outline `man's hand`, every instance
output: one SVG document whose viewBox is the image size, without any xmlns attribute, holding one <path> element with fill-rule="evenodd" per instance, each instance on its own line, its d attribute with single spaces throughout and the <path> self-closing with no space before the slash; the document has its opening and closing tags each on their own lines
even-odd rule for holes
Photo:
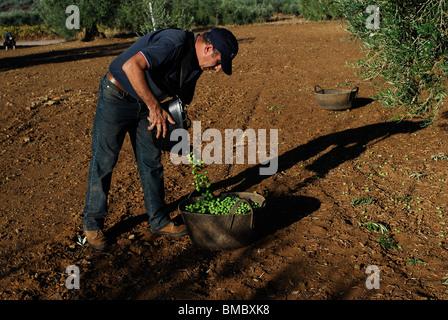
<svg viewBox="0 0 448 320">
<path fill-rule="evenodd" d="M 158 105 L 150 109 L 150 111 L 148 119 L 150 123 L 148 130 L 153 130 L 157 127 L 157 133 L 156 138 L 159 138 L 161 133 L 163 138 L 165 138 L 168 131 L 168 126 L 167 119 L 171 124 L 175 124 L 174 120 L 168 112 L 161 107 L 159 103 L 156 104 Z"/>
<path fill-rule="evenodd" d="M 165 139 L 168 127 L 167 120 L 174 125 L 176 123 L 169 113 L 160 106 L 160 104 L 152 92 L 146 80 L 145 70 L 149 68 L 145 58 L 138 52 L 123 65 L 123 69 L 136 92 L 146 104 L 149 110 L 149 115 L 148 119 L 151 123 L 147 130 L 153 130 L 157 127 L 157 133 L 156 138 L 159 138 L 161 134 Z"/>
</svg>

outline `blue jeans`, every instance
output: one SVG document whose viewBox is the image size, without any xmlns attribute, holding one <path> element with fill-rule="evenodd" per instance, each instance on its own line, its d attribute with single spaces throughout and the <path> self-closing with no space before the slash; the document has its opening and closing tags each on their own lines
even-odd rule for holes
<svg viewBox="0 0 448 320">
<path fill-rule="evenodd" d="M 148 119 L 149 111 L 146 105 L 139 102 L 116 87 L 107 77 L 103 76 L 99 87 L 97 107 L 92 134 L 92 158 L 90 164 L 87 193 L 83 212 L 84 216 L 83 221 L 84 230 L 91 231 L 103 229 L 104 225 L 104 219 L 107 214 L 107 199 L 111 184 L 112 172 L 117 162 L 119 153 L 122 147 L 126 134 L 129 133 L 135 156 L 143 189 L 145 205 L 152 231 L 160 230 L 170 222 L 169 213 L 165 211 L 163 173 L 163 167 L 160 161 L 161 157 L 161 150 L 155 146 L 155 132 L 147 129 L 149 125 Z"/>
</svg>

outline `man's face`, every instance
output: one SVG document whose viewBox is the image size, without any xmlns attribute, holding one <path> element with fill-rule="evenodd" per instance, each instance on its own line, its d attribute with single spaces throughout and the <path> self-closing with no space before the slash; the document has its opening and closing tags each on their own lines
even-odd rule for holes
<svg viewBox="0 0 448 320">
<path fill-rule="evenodd" d="M 199 64 L 203 71 L 204 70 L 211 70 L 220 71 L 222 67 L 221 64 L 221 54 L 215 54 L 214 50 L 213 45 L 206 45 L 203 50 L 203 54 L 199 56 L 198 57 Z"/>
</svg>

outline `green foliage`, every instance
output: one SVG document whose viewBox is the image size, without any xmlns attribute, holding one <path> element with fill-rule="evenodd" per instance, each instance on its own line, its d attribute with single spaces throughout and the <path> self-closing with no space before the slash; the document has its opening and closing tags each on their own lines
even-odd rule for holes
<svg viewBox="0 0 448 320">
<path fill-rule="evenodd" d="M 285 5 L 280 6 L 278 0 L 189 0 L 185 1 L 175 0 L 152 0 L 153 17 L 155 21 L 155 28 L 177 27 L 183 29 L 191 29 L 194 27 L 206 27 L 218 25 L 241 24 L 248 24 L 256 22 L 260 22 L 268 20 L 274 12 L 274 6 L 269 2 L 276 2 L 276 8 L 288 8 L 289 13 L 294 11 Z M 144 33 L 153 30 L 149 9 L 145 7 L 144 14 L 145 18 L 142 27 Z M 290 0 L 285 3 L 292 3 L 296 0 Z M 148 7 L 147 2 L 143 1 Z"/>
<path fill-rule="evenodd" d="M 268 1 L 264 1 L 264 3 L 267 3 L 272 6 L 274 12 L 277 13 L 282 13 L 288 15 L 299 15 L 300 13 L 299 11 L 298 0 L 266 0 Z"/>
<path fill-rule="evenodd" d="M 429 124 L 442 106 L 447 93 L 446 84 L 446 77 L 448 69 L 448 8 L 445 1 L 433 0 L 401 0 L 397 1 L 379 0 L 375 3 L 380 11 L 380 23 L 378 29 L 367 28 L 366 22 L 371 13 L 366 13 L 366 8 L 370 3 L 364 0 L 336 0 L 347 21 L 349 31 L 355 38 L 362 41 L 362 49 L 367 55 L 363 58 L 351 65 L 360 69 L 360 75 L 367 80 L 374 79 L 379 92 L 373 97 L 383 103 L 386 107 L 397 108 L 402 111 L 398 118 L 411 117 L 421 117 Z"/>
<path fill-rule="evenodd" d="M 280 13 L 298 15 L 301 7 L 304 11 L 308 7 L 304 1 L 294 0 L 188 0 L 184 1 L 176 0 L 152 0 L 152 5 L 156 28 L 171 27 L 178 27 L 184 29 L 191 29 L 194 27 L 204 27 L 235 24 L 240 25 L 267 21 L 276 13 Z M 147 1 L 144 1 L 144 21 L 142 21 L 142 32 L 145 33 L 153 30 Z M 325 3 L 320 5 L 320 10 L 325 13 L 325 19 L 338 16 L 330 0 L 325 0 Z"/>
<path fill-rule="evenodd" d="M 32 9 L 36 1 L 32 0 L 0 0 L 0 12 L 4 12 L 12 10 L 19 10 Z"/>
<path fill-rule="evenodd" d="M 156 29 L 160 29 L 172 27 L 188 30 L 192 28 L 194 23 L 194 18 L 193 14 L 194 8 L 189 1 L 169 0 L 151 0 L 152 12 L 150 9 L 149 2 L 144 0 L 142 2 L 144 9 L 144 18 L 141 27 L 139 31 L 144 34 L 152 31 Z"/>
<path fill-rule="evenodd" d="M 98 26 L 105 27 L 114 27 L 116 14 L 117 13 L 120 2 L 119 0 L 103 0 L 99 1 L 95 0 L 80 0 L 76 1 L 70 0 L 40 0 L 38 8 L 45 25 L 50 29 L 63 36 L 71 37 L 80 30 L 66 28 L 66 21 L 69 16 L 66 12 L 66 8 L 71 5 L 75 5 L 78 6 L 80 15 L 80 28 L 85 30 L 86 34 L 86 37 L 95 36 L 98 32 Z"/>
<path fill-rule="evenodd" d="M 69 0 L 37 0 L 39 12 L 46 27 L 66 37 L 72 37 L 78 30 L 67 30 L 65 23 L 68 15 L 64 10 L 70 5 L 77 5 L 80 11 L 80 17 L 81 29 L 97 33 L 98 28 L 104 29 L 111 28 L 143 34 L 159 29 L 173 27 L 189 30 L 195 28 L 234 24 L 247 24 L 266 21 L 272 18 L 275 13 L 294 14 L 294 15 L 303 14 L 307 19 L 318 20 L 339 17 L 331 0 L 198 0 Z M 152 11 L 150 9 L 149 3 L 151 3 Z"/>
<path fill-rule="evenodd" d="M 207 177 L 208 172 L 206 171 L 202 173 L 202 172 L 204 168 L 204 162 L 198 160 L 194 157 L 194 153 L 192 152 L 188 157 L 189 160 L 192 165 L 193 171 L 192 169 L 192 173 L 195 179 L 193 183 L 197 192 L 202 192 L 201 196 L 207 197 L 211 194 L 209 189 L 210 185 L 210 182 L 208 176 Z"/>
<path fill-rule="evenodd" d="M 341 13 L 338 6 L 334 2 L 334 0 L 298 0 L 298 11 L 305 19 L 313 21 L 319 21 L 323 20 L 336 19 L 341 17 Z"/>
<path fill-rule="evenodd" d="M 271 17 L 274 12 L 273 7 L 268 1 L 256 0 L 223 0 L 218 8 L 219 10 L 219 22 L 222 24 L 248 24 L 256 22 L 260 22 L 265 21 Z"/>
<path fill-rule="evenodd" d="M 11 26 L 1 27 L 0 25 L 0 35 L 4 35 L 8 31 L 13 33 L 16 37 L 17 40 L 32 39 L 36 39 L 48 37 L 55 35 L 50 32 L 42 25 L 35 25 L 31 26 Z"/>
<path fill-rule="evenodd" d="M 42 23 L 41 17 L 38 12 L 27 12 L 23 10 L 19 9 L 15 9 L 7 12 L 0 12 L 0 26 L 17 26 L 32 25 L 36 25 Z"/>
<path fill-rule="evenodd" d="M 37 25 L 42 23 L 42 20 L 38 11 L 37 11 L 35 2 L 32 0 L 0 0 L 0 26 L 24 26 Z"/>
<path fill-rule="evenodd" d="M 89 29 L 93 29 L 98 25 L 104 27 L 115 27 L 114 18 L 115 16 L 116 18 L 117 10 L 120 6 L 121 2 L 120 0 L 78 0 L 80 4 L 73 3 L 74 1 L 71 3 L 79 6 L 80 14 L 81 27 Z"/>
<path fill-rule="evenodd" d="M 192 0 L 191 3 L 192 7 L 196 9 L 193 11 L 194 21 L 195 25 L 199 26 L 203 26 L 218 25 L 219 23 L 219 6 L 218 4 L 222 1 L 212 0 Z"/>
<path fill-rule="evenodd" d="M 118 5 L 117 11 L 114 15 L 114 28 L 121 30 L 125 30 L 134 31 L 139 29 L 142 23 L 142 14 L 146 9 L 146 5 L 144 1 L 124 0 L 126 1 L 121 1 L 119 7 Z"/>
<path fill-rule="evenodd" d="M 372 204 L 373 200 L 372 198 L 368 197 L 359 197 L 361 198 L 354 199 L 351 201 L 351 205 L 354 206 L 370 204 Z"/>
<path fill-rule="evenodd" d="M 78 30 L 70 30 L 66 28 L 66 20 L 68 16 L 65 12 L 67 7 L 74 2 L 71 0 L 41 0 L 38 8 L 44 24 L 48 29 L 55 33 L 68 38 L 73 37 Z"/>
</svg>

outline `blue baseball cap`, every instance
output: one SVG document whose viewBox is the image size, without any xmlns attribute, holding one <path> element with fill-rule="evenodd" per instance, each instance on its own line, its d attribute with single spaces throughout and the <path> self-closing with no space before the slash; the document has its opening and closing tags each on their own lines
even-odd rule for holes
<svg viewBox="0 0 448 320">
<path fill-rule="evenodd" d="M 221 54 L 221 62 L 222 70 L 228 75 L 232 75 L 232 62 L 233 58 L 237 55 L 238 51 L 238 43 L 236 37 L 228 30 L 224 28 L 219 28 L 215 27 L 210 30 L 209 34 L 209 38 L 212 44 Z"/>
</svg>

